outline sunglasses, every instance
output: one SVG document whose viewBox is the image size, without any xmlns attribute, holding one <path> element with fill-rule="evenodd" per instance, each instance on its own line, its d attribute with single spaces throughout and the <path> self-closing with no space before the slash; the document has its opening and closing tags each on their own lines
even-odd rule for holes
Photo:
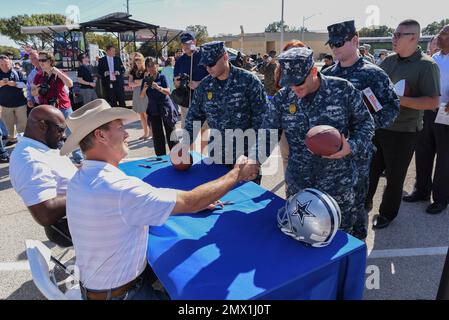
<svg viewBox="0 0 449 320">
<path fill-rule="evenodd" d="M 48 61 L 48 59 L 40 59 L 37 61 L 44 63 Z"/>
<path fill-rule="evenodd" d="M 406 33 L 394 32 L 396 33 L 392 33 L 393 38 L 399 39 L 400 38 L 403 36 L 410 35 L 414 35 L 417 33 Z"/>
<path fill-rule="evenodd" d="M 63 125 L 57 124 L 47 120 L 44 120 L 44 122 L 48 125 L 46 126 L 52 127 L 56 129 L 58 133 L 64 133 L 67 127 Z"/>
<path fill-rule="evenodd" d="M 346 42 L 351 41 L 355 35 L 350 35 L 345 38 L 339 41 L 334 42 L 330 42 L 328 43 L 331 49 L 336 48 L 340 48 L 344 46 Z"/>
</svg>

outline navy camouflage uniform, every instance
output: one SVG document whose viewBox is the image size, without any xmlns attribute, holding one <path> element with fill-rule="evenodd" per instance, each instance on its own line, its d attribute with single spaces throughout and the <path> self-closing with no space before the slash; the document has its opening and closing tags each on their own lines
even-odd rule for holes
<svg viewBox="0 0 449 320">
<path fill-rule="evenodd" d="M 349 67 L 343 67 L 339 63 L 323 71 L 324 75 L 332 76 L 342 78 L 347 80 L 353 84 L 355 88 L 361 91 L 370 87 L 384 109 L 377 112 L 373 111 L 371 113 L 374 120 L 375 130 L 391 126 L 396 118 L 399 114 L 400 107 L 399 98 L 394 90 L 394 86 L 386 73 L 379 67 L 367 61 L 366 59 L 360 58 L 355 64 Z M 365 202 L 368 190 L 369 182 L 369 175 L 371 159 L 375 151 L 374 147 L 368 161 L 364 160 L 358 161 L 356 163 L 358 175 L 355 198 L 354 212 L 357 216 L 357 221 L 354 226 L 353 235 L 358 238 L 363 239 L 367 238 L 368 228 L 368 213 L 365 209 Z M 329 38 L 329 42 L 334 43 L 346 38 L 355 33 L 355 25 L 353 20 L 340 23 L 328 26 Z"/>
<path fill-rule="evenodd" d="M 340 228 L 347 232 L 351 232 L 356 219 L 352 208 L 354 204 L 354 190 L 357 176 L 354 163 L 358 159 L 366 159 L 372 148 L 371 142 L 374 132 L 374 125 L 371 115 L 365 106 L 360 92 L 346 80 L 320 75 L 321 85 L 318 91 L 303 98 L 298 98 L 290 86 L 300 83 L 306 78 L 313 65 L 313 51 L 305 48 L 292 48 L 278 57 L 281 69 L 281 89 L 269 104 L 269 110 L 264 119 L 262 129 L 283 129 L 285 133 L 290 149 L 286 174 L 287 196 L 292 196 L 306 188 L 315 188 L 332 196 L 340 206 L 342 214 L 342 222 Z M 307 148 L 305 142 L 307 132 L 313 127 L 319 125 L 329 125 L 334 127 L 346 136 L 353 153 L 339 160 L 332 160 L 313 155 Z"/>
<path fill-rule="evenodd" d="M 209 75 L 203 79 L 199 86 L 195 91 L 192 102 L 187 115 L 185 129 L 189 133 L 191 143 L 196 137 L 193 136 L 193 121 L 201 121 L 201 126 L 206 120 L 210 129 L 218 130 L 224 139 L 226 129 L 240 129 L 244 132 L 248 129 L 258 130 L 261 126 L 263 120 L 263 116 L 267 110 L 267 97 L 262 83 L 255 75 L 243 69 L 238 68 L 230 64 L 230 73 L 228 79 L 221 81 Z M 203 65 L 210 65 L 215 63 L 226 53 L 225 49 L 224 42 L 215 41 L 202 45 L 201 50 L 202 58 L 200 62 Z M 236 153 L 235 147 L 227 152 L 232 152 L 233 164 L 241 155 Z M 222 163 L 225 163 L 225 142 L 223 138 L 222 145 Z M 244 154 L 248 155 L 248 148 L 247 141 L 245 141 Z M 215 153 L 211 152 L 210 156 L 213 157 Z M 233 144 L 235 146 L 235 138 Z"/>
</svg>

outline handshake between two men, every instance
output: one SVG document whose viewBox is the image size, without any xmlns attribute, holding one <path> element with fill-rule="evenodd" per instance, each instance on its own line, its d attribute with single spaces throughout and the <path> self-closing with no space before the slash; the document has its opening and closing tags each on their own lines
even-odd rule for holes
<svg viewBox="0 0 449 320">
<path fill-rule="evenodd" d="M 200 186 L 191 191 L 178 193 L 178 201 L 173 213 L 192 212 L 197 212 L 205 210 L 213 210 L 224 206 L 223 202 L 219 200 L 237 184 L 242 182 L 255 180 L 259 175 L 260 169 L 260 165 L 244 156 L 240 156 L 236 162 L 232 170 L 220 178 Z M 190 167 L 192 159 L 188 146 L 177 145 L 170 151 L 170 159 L 175 168 L 183 168 Z"/>
</svg>

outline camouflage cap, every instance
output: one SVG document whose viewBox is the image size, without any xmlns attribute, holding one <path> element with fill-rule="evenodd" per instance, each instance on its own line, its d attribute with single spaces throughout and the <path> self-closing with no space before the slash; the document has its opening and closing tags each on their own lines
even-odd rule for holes
<svg viewBox="0 0 449 320">
<path fill-rule="evenodd" d="M 201 46 L 201 58 L 199 64 L 205 66 L 210 65 L 215 63 L 223 56 L 226 51 L 225 47 L 224 42 L 220 41 L 212 41 Z"/>
<path fill-rule="evenodd" d="M 327 27 L 329 36 L 329 40 L 326 43 L 326 45 L 330 43 L 334 43 L 348 40 L 348 38 L 356 33 L 355 23 L 354 20 L 349 20 L 351 21 L 347 21 L 331 25 Z"/>
<path fill-rule="evenodd" d="M 183 43 L 183 44 L 188 42 L 191 41 L 195 40 L 195 37 L 193 33 L 191 32 L 185 31 L 187 32 L 183 32 L 180 36 L 181 43 Z"/>
<path fill-rule="evenodd" d="M 296 85 L 303 82 L 308 75 L 314 64 L 313 51 L 307 48 L 300 47 L 298 48 L 293 48 L 279 55 L 278 59 L 280 66 L 281 73 L 280 84 L 283 87 L 292 85 Z"/>
</svg>

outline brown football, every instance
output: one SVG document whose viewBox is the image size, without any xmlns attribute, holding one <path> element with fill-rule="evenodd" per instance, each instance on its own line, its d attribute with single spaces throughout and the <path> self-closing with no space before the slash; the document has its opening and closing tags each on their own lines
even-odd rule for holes
<svg viewBox="0 0 449 320">
<path fill-rule="evenodd" d="M 321 156 L 329 156 L 334 154 L 341 150 L 342 144 L 342 137 L 339 131 L 335 128 L 331 126 L 324 125 L 320 125 L 314 127 L 309 130 L 306 136 L 305 143 L 310 152 L 316 155 Z"/>
<path fill-rule="evenodd" d="M 189 170 L 193 163 L 193 158 L 191 154 L 191 153 L 182 148 L 180 148 L 177 150 L 175 149 L 170 152 L 170 160 L 174 168 L 179 171 L 184 171 Z M 189 158 L 188 160 L 187 155 L 188 154 L 183 154 L 186 153 L 188 152 Z"/>
</svg>

